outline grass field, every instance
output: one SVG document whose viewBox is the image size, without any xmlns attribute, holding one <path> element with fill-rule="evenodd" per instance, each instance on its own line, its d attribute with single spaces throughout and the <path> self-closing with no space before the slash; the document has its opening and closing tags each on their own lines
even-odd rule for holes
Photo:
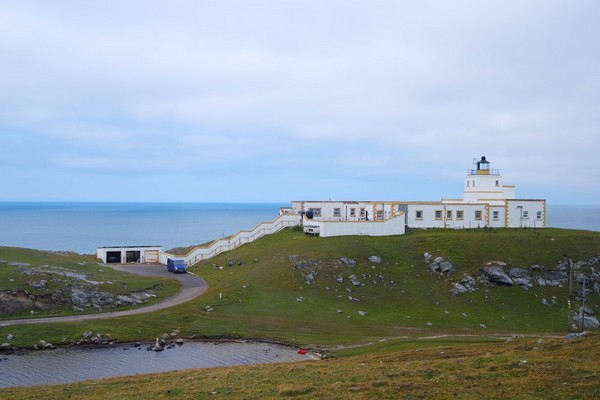
<svg viewBox="0 0 600 400">
<path fill-rule="evenodd" d="M 63 337 L 76 341 L 88 329 L 122 341 L 151 339 L 176 329 L 182 336 L 269 339 L 321 350 L 335 359 L 313 362 L 187 371 L 51 387 L 1 390 L 0 398 L 214 398 L 370 398 L 597 398 L 600 394 L 599 374 L 600 340 L 597 335 L 577 341 L 566 341 L 568 290 L 566 286 L 534 286 L 527 291 L 519 287 L 480 286 L 475 292 L 452 296 L 451 286 L 466 274 L 477 276 L 488 261 L 501 260 L 512 266 L 527 267 L 535 263 L 552 270 L 565 255 L 575 260 L 587 260 L 600 254 L 600 233 L 557 229 L 467 230 L 415 230 L 398 237 L 306 237 L 297 229 L 288 229 L 194 266 L 191 270 L 209 282 L 209 291 L 193 301 L 155 313 L 76 323 L 4 327 L 0 335 L 14 334 L 13 345 L 29 346 L 41 338 L 58 343 Z M 65 268 L 89 268 L 90 276 L 106 279 L 93 260 L 31 252 L 11 260 L 58 265 L 65 259 Z M 426 252 L 453 260 L 457 269 L 449 276 L 430 272 L 422 254 Z M 597 310 L 600 304 L 598 294 L 592 294 L 587 304 Z M 513 333 L 524 334 L 529 338 L 504 343 Z M 348 268 L 339 258 L 354 258 L 356 265 Z M 371 255 L 381 256 L 381 264 L 368 261 Z M 542 299 L 555 299 L 549 306 L 542 304 Z M 351 283 L 351 275 L 362 283 L 357 286 Z M 307 284 L 307 274 L 314 274 L 312 283 Z"/>
<path fill-rule="evenodd" d="M 63 337 L 77 338 L 87 330 L 104 333 L 124 341 L 151 339 L 177 328 L 184 335 L 203 337 L 265 338 L 306 345 L 327 346 L 375 342 L 383 338 L 414 337 L 437 335 L 472 335 L 484 337 L 494 334 L 529 333 L 538 335 L 564 333 L 567 328 L 567 287 L 535 286 L 528 291 L 518 287 L 483 287 L 474 292 L 452 297 L 450 288 L 465 274 L 477 275 L 486 262 L 498 259 L 516 267 L 540 264 L 551 270 L 565 254 L 576 260 L 586 260 L 600 253 L 600 233 L 554 229 L 470 230 L 458 231 L 442 230 L 412 231 L 398 237 L 344 237 L 330 238 L 308 237 L 293 229 L 271 235 L 195 266 L 191 270 L 207 280 L 210 286 L 209 291 L 196 300 L 159 312 L 123 318 L 47 326 L 9 327 L 17 345 L 30 345 L 42 336 L 51 342 Z M 425 252 L 453 259 L 457 271 L 447 276 L 430 273 L 423 258 Z M 355 267 L 347 267 L 338 261 L 342 256 L 357 260 Z M 312 266 L 296 269 L 295 262 L 315 260 Z M 308 286 L 305 279 L 307 272 L 317 272 L 314 282 Z M 355 275 L 365 286 L 354 287 L 348 279 Z M 383 261 L 377 265 L 368 261 L 370 255 L 378 255 Z M 598 308 L 598 295 L 590 297 L 589 305 Z M 553 297 L 556 303 L 546 307 L 541 300 Z M 359 316 L 358 311 L 367 312 L 367 316 Z M 337 281 L 340 275 L 344 277 L 343 284 Z"/>
</svg>

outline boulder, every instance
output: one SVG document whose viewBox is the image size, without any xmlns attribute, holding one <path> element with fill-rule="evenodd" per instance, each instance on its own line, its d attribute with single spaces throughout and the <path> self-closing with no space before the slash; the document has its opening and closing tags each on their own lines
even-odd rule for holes
<svg viewBox="0 0 600 400">
<path fill-rule="evenodd" d="M 550 281 L 565 281 L 569 278 L 566 272 L 555 270 L 548 270 L 543 273 L 543 278 Z"/>
<path fill-rule="evenodd" d="M 367 316 L 368 314 L 367 312 L 360 310 L 359 309 L 358 314 L 361 316 Z"/>
<path fill-rule="evenodd" d="M 39 289 L 45 288 L 48 282 L 47 281 L 42 279 L 43 280 L 37 281 L 33 281 L 29 282 L 29 283 L 32 288 Z"/>
<path fill-rule="evenodd" d="M 465 286 L 460 283 L 455 283 L 453 288 L 451 292 L 453 296 L 456 296 L 462 293 L 468 292 L 469 291 Z"/>
<path fill-rule="evenodd" d="M 375 255 L 373 255 L 369 257 L 368 260 L 373 263 L 381 263 L 381 261 L 382 261 L 380 257 Z"/>
<path fill-rule="evenodd" d="M 514 285 L 514 281 L 510 278 L 501 265 L 496 264 L 494 265 L 490 265 L 483 268 L 482 271 L 484 275 L 490 282 L 502 285 L 506 285 L 510 286 Z"/>
<path fill-rule="evenodd" d="M 538 285 L 543 286 L 557 286 L 568 279 L 568 276 L 566 272 L 555 270 L 549 270 L 544 272 L 540 275 L 536 276 L 535 280 Z"/>
<path fill-rule="evenodd" d="M 589 315 L 585 315 L 584 313 L 583 318 L 582 318 L 581 314 L 579 314 L 574 317 L 572 322 L 580 329 L 599 329 L 600 327 L 600 323 L 596 317 Z M 582 320 L 583 322 L 583 327 L 582 324 Z"/>
<path fill-rule="evenodd" d="M 339 259 L 343 264 L 349 267 L 352 267 L 356 265 L 356 261 L 350 258 L 343 257 Z"/>
<path fill-rule="evenodd" d="M 312 272 L 308 274 L 307 274 L 305 278 L 305 280 L 306 284 L 310 285 L 311 284 L 314 282 L 316 274 L 316 272 Z"/>
<path fill-rule="evenodd" d="M 357 277 L 353 275 L 349 277 L 350 282 L 356 287 L 361 286 L 361 282 L 356 278 Z"/>
<path fill-rule="evenodd" d="M 453 263 L 449 260 L 445 260 L 444 258 L 440 257 L 436 257 L 430 265 L 429 267 L 432 272 L 434 272 L 444 274 L 448 274 L 454 271 L 455 267 Z"/>
<path fill-rule="evenodd" d="M 0 352 L 7 352 L 11 350 L 13 346 L 9 343 L 3 343 L 1 344 L 0 345 Z"/>
</svg>

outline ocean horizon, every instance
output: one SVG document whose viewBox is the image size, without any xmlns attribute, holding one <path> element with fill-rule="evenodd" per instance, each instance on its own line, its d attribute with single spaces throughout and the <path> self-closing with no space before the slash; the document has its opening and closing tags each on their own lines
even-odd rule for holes
<svg viewBox="0 0 600 400">
<path fill-rule="evenodd" d="M 250 230 L 259 223 L 273 221 L 279 214 L 279 208 L 290 203 L 173 203 L 151 202 L 0 202 L 0 246 L 19 247 L 55 251 L 69 251 L 85 254 L 95 254 L 97 246 L 160 245 L 164 250 L 201 244 L 232 235 L 241 230 Z M 547 227 L 600 231 L 600 205 L 547 205 Z"/>
</svg>

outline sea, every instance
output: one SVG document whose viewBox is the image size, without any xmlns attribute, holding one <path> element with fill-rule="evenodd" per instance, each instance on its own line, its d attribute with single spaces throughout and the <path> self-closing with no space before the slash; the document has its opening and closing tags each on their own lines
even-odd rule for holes
<svg viewBox="0 0 600 400">
<path fill-rule="evenodd" d="M 43 250 L 76 252 L 82 254 L 95 254 L 97 247 L 108 246 L 162 246 L 164 250 L 206 243 L 216 239 L 229 236 L 241 230 L 250 230 L 261 222 L 271 222 L 278 216 L 280 207 L 290 205 L 277 203 L 104 203 L 82 202 L 0 202 L 0 246 L 21 247 Z M 547 205 L 547 226 L 551 227 L 600 231 L 600 205 Z"/>
</svg>

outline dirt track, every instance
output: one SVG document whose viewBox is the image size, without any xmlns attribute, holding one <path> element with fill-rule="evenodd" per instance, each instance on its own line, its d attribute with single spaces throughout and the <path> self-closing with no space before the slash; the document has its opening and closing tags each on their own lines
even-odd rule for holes
<svg viewBox="0 0 600 400">
<path fill-rule="evenodd" d="M 76 315 L 57 317 L 52 317 L 21 319 L 0 321 L 0 326 L 28 324 L 79 321 L 108 318 L 140 314 L 168 308 L 180 304 L 184 303 L 201 295 L 208 289 L 208 285 L 205 281 L 190 273 L 182 274 L 173 274 L 168 272 L 165 266 L 159 265 L 141 265 L 107 265 L 117 270 L 130 272 L 138 275 L 174 278 L 178 280 L 182 283 L 182 290 L 176 295 L 159 303 L 143 307 L 121 311 L 117 311 L 94 314 Z"/>
</svg>

